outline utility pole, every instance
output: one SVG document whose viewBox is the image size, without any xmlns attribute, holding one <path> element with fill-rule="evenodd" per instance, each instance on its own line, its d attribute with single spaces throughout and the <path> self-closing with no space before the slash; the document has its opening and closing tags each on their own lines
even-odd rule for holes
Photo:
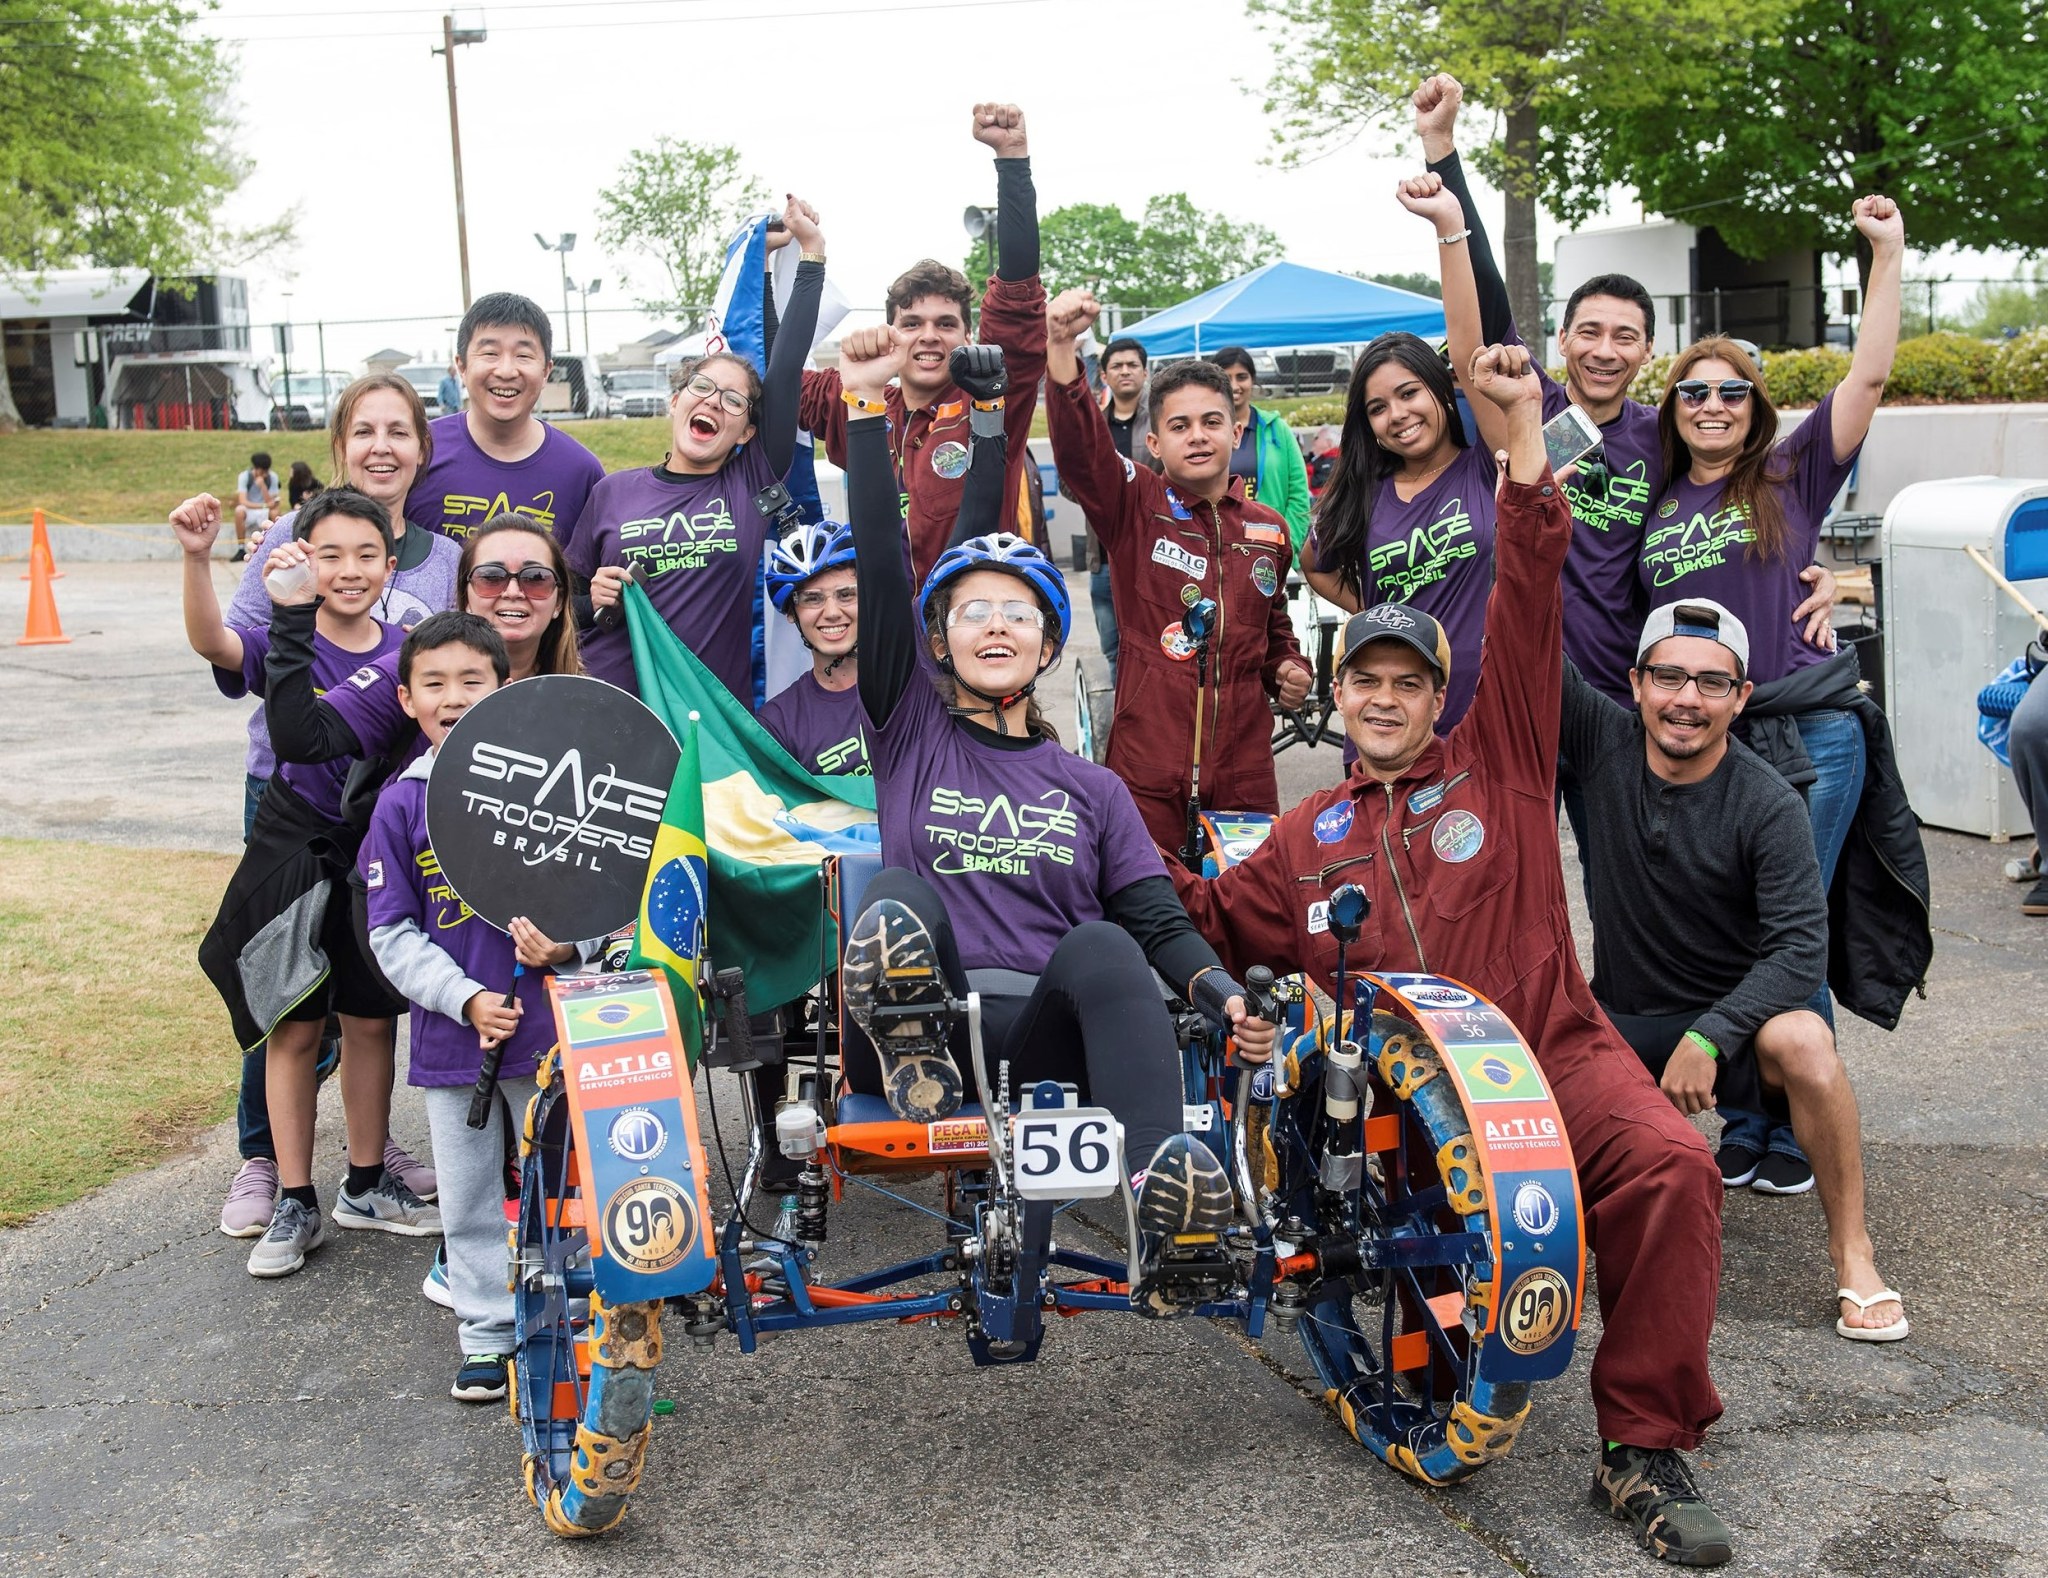
<svg viewBox="0 0 2048 1578">
<path fill-rule="evenodd" d="M 457 29 L 452 14 L 443 14 L 443 48 L 431 52 L 444 55 L 446 75 L 463 306 L 466 313 L 472 301 L 460 141 L 454 49 L 457 45 L 484 43 L 488 32 L 483 26 Z"/>
</svg>

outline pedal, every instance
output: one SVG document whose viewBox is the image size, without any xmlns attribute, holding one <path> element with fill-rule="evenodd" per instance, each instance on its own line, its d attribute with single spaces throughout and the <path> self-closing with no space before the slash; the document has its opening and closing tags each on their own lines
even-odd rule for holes
<svg viewBox="0 0 2048 1578">
<path fill-rule="evenodd" d="M 1220 1233 L 1195 1233 L 1172 1235 L 1145 1258 L 1152 1263 L 1131 1289 L 1131 1304 L 1137 1312 L 1150 1318 L 1171 1318 L 1186 1314 L 1206 1303 L 1228 1299 L 1237 1288 L 1237 1266 L 1227 1255 Z"/>
</svg>

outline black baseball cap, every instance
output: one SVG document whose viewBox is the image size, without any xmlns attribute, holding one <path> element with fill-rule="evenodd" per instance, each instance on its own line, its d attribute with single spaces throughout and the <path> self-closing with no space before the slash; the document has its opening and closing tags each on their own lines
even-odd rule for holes
<svg viewBox="0 0 2048 1578">
<path fill-rule="evenodd" d="M 1393 640 L 1406 644 L 1423 657 L 1435 671 L 1440 686 L 1447 685 L 1451 666 L 1451 653 L 1448 639 L 1440 623 L 1429 615 L 1405 604 L 1378 603 L 1354 615 L 1346 624 L 1336 672 L 1340 674 L 1366 646 L 1376 641 Z"/>
</svg>

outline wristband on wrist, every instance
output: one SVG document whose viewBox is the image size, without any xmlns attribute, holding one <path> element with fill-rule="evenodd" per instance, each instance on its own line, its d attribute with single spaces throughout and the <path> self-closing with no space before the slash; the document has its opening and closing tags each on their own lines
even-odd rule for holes
<svg viewBox="0 0 2048 1578">
<path fill-rule="evenodd" d="M 1439 246 L 1450 246 L 1466 240 L 1472 233 L 1469 227 L 1448 236 L 1439 236 L 1438 241 Z"/>
<path fill-rule="evenodd" d="M 1719 1048 L 1697 1030 L 1689 1030 L 1685 1037 L 1693 1042 L 1711 1059 L 1719 1060 Z"/>
<path fill-rule="evenodd" d="M 870 400 L 853 390 L 843 390 L 842 401 L 856 411 L 868 415 L 885 415 L 887 410 L 886 402 Z"/>
</svg>

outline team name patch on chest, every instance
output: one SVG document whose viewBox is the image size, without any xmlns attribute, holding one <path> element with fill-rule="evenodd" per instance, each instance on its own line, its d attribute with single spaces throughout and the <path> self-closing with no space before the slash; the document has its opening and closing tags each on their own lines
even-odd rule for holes
<svg viewBox="0 0 2048 1578">
<path fill-rule="evenodd" d="M 1439 820 L 1432 836 L 1432 845 L 1439 858 L 1449 863 L 1462 863 L 1474 857 L 1484 845 L 1485 829 L 1479 818 L 1470 811 L 1460 809 L 1448 812 Z"/>
<path fill-rule="evenodd" d="M 1195 554 L 1168 539 L 1161 538 L 1155 543 L 1151 556 L 1152 561 L 1165 566 L 1191 579 L 1199 580 L 1206 576 L 1209 563 L 1207 556 Z"/>
</svg>

